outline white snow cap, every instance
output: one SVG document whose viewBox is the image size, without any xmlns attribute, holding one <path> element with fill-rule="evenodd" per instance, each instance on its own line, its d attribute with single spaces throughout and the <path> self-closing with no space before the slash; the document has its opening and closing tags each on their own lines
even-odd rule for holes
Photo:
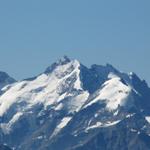
<svg viewBox="0 0 150 150">
<path fill-rule="evenodd" d="M 30 81 L 26 80 L 19 82 L 18 82 L 13 85 L 1 96 L 0 97 L 0 116 L 1 116 L 6 113 L 9 108 L 13 105 L 17 105 L 17 107 L 20 103 L 24 102 L 27 104 L 21 109 L 26 110 L 30 108 L 39 103 L 41 104 L 41 103 L 45 105 L 45 107 L 49 105 L 55 105 L 65 98 L 69 96 L 69 93 L 63 93 L 61 94 L 59 93 L 63 92 L 66 88 L 67 92 L 68 92 L 71 87 L 77 90 L 81 90 L 82 92 L 77 95 L 75 96 L 77 97 L 71 96 L 75 98 L 74 99 L 70 105 L 70 109 L 72 104 L 73 105 L 75 110 L 72 111 L 78 110 L 87 98 L 88 97 L 88 93 L 82 89 L 82 84 L 80 80 L 80 63 L 76 60 L 72 60 L 71 62 L 69 58 L 65 56 L 64 58 L 59 60 L 60 61 L 54 64 L 57 64 L 52 72 L 48 74 L 44 73 L 40 75 L 34 79 Z M 78 100 L 80 97 L 84 98 L 80 101 Z M 57 107 L 56 110 L 59 108 L 61 107 Z"/>
<path fill-rule="evenodd" d="M 119 77 L 116 75 L 112 73 L 111 72 L 108 76 L 108 80 L 102 85 L 102 89 L 100 90 L 99 91 L 99 92 L 95 98 L 86 105 L 83 107 L 85 108 L 97 102 L 104 101 L 105 101 L 106 105 L 106 108 L 111 111 L 112 110 L 114 110 L 118 108 L 118 106 L 124 106 L 126 103 L 130 95 L 131 89 L 132 91 L 131 87 L 122 83 L 120 77 Z"/>
</svg>

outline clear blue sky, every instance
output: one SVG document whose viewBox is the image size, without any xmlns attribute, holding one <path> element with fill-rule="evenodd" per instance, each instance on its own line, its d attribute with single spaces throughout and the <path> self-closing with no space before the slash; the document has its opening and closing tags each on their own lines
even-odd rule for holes
<svg viewBox="0 0 150 150">
<path fill-rule="evenodd" d="M 146 79 L 150 83 L 150 7 L 150 0 L 4 0 L 0 2 L 0 70 L 8 72 L 12 76 L 17 79 L 21 79 L 33 76 L 41 72 L 55 60 L 64 55 L 68 55 L 69 57 L 79 59 L 84 64 L 88 66 L 95 63 L 100 64 L 110 63 L 119 69 L 126 72 L 133 71 L 137 73 L 142 78 Z"/>
</svg>

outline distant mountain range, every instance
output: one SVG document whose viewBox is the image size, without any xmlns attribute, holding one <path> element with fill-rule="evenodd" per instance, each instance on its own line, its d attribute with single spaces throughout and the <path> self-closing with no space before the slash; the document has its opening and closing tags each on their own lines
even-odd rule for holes
<svg viewBox="0 0 150 150">
<path fill-rule="evenodd" d="M 66 56 L 54 63 L 43 72 L 35 77 L 27 79 L 21 81 L 17 81 L 4 72 L 0 72 L 0 150 L 27 150 L 150 150 L 150 89 L 145 81 L 140 79 L 135 73 L 124 73 L 119 71 L 108 63 L 106 66 L 94 65 L 88 68 L 76 60 L 71 60 Z"/>
</svg>

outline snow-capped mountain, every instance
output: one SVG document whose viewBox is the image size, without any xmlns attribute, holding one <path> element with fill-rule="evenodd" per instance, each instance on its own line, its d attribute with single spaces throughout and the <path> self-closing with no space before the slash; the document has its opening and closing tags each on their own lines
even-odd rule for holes
<svg viewBox="0 0 150 150">
<path fill-rule="evenodd" d="M 92 65 L 90 69 L 83 65 L 78 60 L 71 60 L 66 56 L 59 60 L 46 69 L 43 73 L 33 78 L 26 79 L 22 81 L 5 82 L 4 78 L 0 78 L 0 82 L 8 84 L 1 84 L 0 107 L 0 143 L 8 146 L 16 150 L 92 150 L 135 150 L 149 150 L 150 148 L 150 89 L 144 80 L 143 82 L 135 73 L 127 74 L 119 71 L 112 66 L 108 64 L 106 66 Z"/>
</svg>

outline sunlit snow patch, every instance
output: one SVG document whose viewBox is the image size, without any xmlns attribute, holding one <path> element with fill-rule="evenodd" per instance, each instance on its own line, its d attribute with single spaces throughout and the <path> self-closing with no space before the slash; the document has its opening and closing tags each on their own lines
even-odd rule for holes
<svg viewBox="0 0 150 150">
<path fill-rule="evenodd" d="M 120 80 L 122 80 L 118 77 L 115 77 L 117 76 L 111 74 L 109 78 L 111 78 L 111 79 L 107 81 L 102 85 L 102 89 L 99 92 L 96 98 L 91 101 L 86 105 L 83 107 L 85 108 L 95 103 L 100 101 L 104 101 L 106 104 L 106 108 L 111 111 L 112 110 L 118 109 L 116 108 L 119 106 L 124 106 L 126 103 L 128 98 L 129 98 L 131 90 L 131 87 L 122 83 Z"/>
<path fill-rule="evenodd" d="M 13 125 L 16 123 L 23 114 L 22 112 L 17 112 L 19 113 L 16 113 L 8 123 L 3 123 L 0 125 L 4 134 L 9 134 Z"/>
<path fill-rule="evenodd" d="M 51 137 L 51 138 L 57 135 L 61 130 L 62 129 L 67 125 L 72 118 L 73 117 L 66 117 L 62 119 L 55 129 Z"/>
<path fill-rule="evenodd" d="M 113 122 L 108 122 L 104 124 L 105 123 L 99 122 L 98 122 L 94 125 L 87 127 L 85 131 L 87 131 L 95 128 L 99 128 L 112 126 L 117 124 L 122 120 L 118 120 Z"/>
<path fill-rule="evenodd" d="M 145 118 L 148 122 L 149 124 L 150 122 L 150 116 L 146 116 Z"/>
</svg>

